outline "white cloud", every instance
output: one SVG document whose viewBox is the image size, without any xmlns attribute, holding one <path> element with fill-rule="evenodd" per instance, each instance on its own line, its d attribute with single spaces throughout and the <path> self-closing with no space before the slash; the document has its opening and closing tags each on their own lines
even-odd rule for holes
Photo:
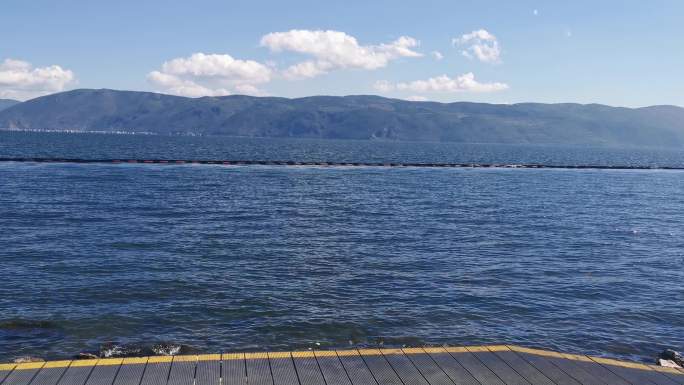
<svg viewBox="0 0 684 385">
<path fill-rule="evenodd" d="M 442 60 L 444 57 L 442 53 L 438 51 L 432 51 L 431 54 L 436 60 Z"/>
<path fill-rule="evenodd" d="M 376 81 L 373 85 L 373 88 L 377 91 L 383 93 L 387 93 L 392 91 L 395 89 L 395 85 L 385 80 L 378 80 L 380 81 Z"/>
<path fill-rule="evenodd" d="M 379 81 L 374 84 L 375 89 L 381 92 L 402 91 L 408 91 L 420 93 L 431 93 L 429 92 L 442 93 L 475 92 L 483 93 L 501 91 L 510 88 L 507 84 L 498 82 L 488 83 L 481 83 L 476 80 L 473 73 L 466 73 L 454 78 L 444 75 L 430 78 L 426 80 L 417 80 L 409 82 L 402 82 L 394 84 L 386 81 Z"/>
<path fill-rule="evenodd" d="M 423 55 L 413 50 L 419 43 L 415 38 L 403 36 L 391 42 L 377 45 L 360 45 L 356 38 L 340 31 L 325 30 L 291 30 L 286 32 L 278 32 L 270 33 L 262 37 L 260 44 L 274 52 L 290 51 L 313 57 L 312 58 L 289 67 L 282 73 L 285 77 L 291 79 L 312 78 L 329 72 L 333 70 L 350 68 L 372 70 L 385 67 L 393 60 L 403 57 L 418 57 Z"/>
<path fill-rule="evenodd" d="M 539 15 L 539 11 L 536 9 L 535 8 L 532 12 L 534 16 L 538 16 Z"/>
<path fill-rule="evenodd" d="M 176 58 L 164 63 L 160 71 L 153 71 L 148 74 L 148 80 L 162 91 L 178 95 L 191 97 L 228 95 L 232 93 L 255 95 L 261 95 L 265 94 L 256 86 L 269 82 L 272 77 L 272 69 L 263 64 L 252 60 L 243 60 L 235 59 L 226 54 L 212 54 L 196 53 L 186 58 Z"/>
<path fill-rule="evenodd" d="M 483 29 L 479 29 L 463 35 L 461 37 L 452 39 L 452 45 L 457 46 L 466 47 L 462 50 L 462 54 L 470 59 L 475 58 L 483 62 L 490 63 L 495 63 L 500 62 L 500 55 L 501 53 L 498 41 L 494 35 Z"/>
<path fill-rule="evenodd" d="M 67 85 L 75 81 L 75 77 L 72 71 L 65 69 L 58 65 L 53 65 L 44 67 L 34 68 L 29 62 L 8 58 L 0 63 L 0 97 L 24 100 L 56 92 L 63 91 Z"/>
</svg>

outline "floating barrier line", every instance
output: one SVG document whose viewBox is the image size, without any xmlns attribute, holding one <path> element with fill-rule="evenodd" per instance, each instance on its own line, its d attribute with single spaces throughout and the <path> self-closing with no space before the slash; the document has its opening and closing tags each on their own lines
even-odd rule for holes
<svg viewBox="0 0 684 385">
<path fill-rule="evenodd" d="M 511 168 L 534 169 L 586 169 L 609 170 L 684 170 L 684 167 L 658 166 L 631 166 L 585 165 L 521 164 L 489 163 L 415 163 L 393 162 L 331 162 L 260 160 L 211 160 L 189 159 L 99 159 L 65 158 L 19 157 L 14 158 L 6 157 L 0 157 L 0 162 L 49 163 L 107 164 L 161 164 L 170 165 L 189 164 L 242 166 L 247 165 L 288 166 L 346 167 L 406 167 L 429 168 Z"/>
</svg>

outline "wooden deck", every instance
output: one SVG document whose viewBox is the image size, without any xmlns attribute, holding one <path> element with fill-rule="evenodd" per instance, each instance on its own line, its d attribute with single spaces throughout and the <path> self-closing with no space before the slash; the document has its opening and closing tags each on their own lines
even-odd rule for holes
<svg viewBox="0 0 684 385">
<path fill-rule="evenodd" d="M 468 347 L 346 350 L 326 351 L 235 353 L 189 356 L 63 361 L 17 364 L 0 364 L 0 385 L 295 385 L 475 385 L 479 384 L 536 385 L 613 385 L 684 384 L 684 370 L 578 355 L 573 355 L 513 346 L 474 346 Z"/>
</svg>

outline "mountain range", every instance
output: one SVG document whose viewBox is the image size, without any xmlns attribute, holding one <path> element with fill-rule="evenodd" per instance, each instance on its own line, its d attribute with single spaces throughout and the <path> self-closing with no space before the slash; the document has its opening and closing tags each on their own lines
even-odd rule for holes
<svg viewBox="0 0 684 385">
<path fill-rule="evenodd" d="M 614 107 L 597 104 L 550 104 L 530 103 L 508 104 L 418 102 L 364 95 L 352 96 L 316 96 L 292 99 L 275 97 L 230 96 L 191 98 L 154 93 L 100 89 L 81 89 L 44 96 L 23 102 L 0 100 L 0 128 L 36 130 L 117 131 L 144 132 L 162 134 L 190 134 L 259 137 L 291 137 L 304 138 L 455 142 L 488 143 L 655 146 L 684 147 L 684 108 L 673 106 L 655 106 L 639 108 Z"/>
<path fill-rule="evenodd" d="M 10 107 L 19 103 L 21 103 L 19 101 L 10 99 L 0 99 L 0 111 Z"/>
</svg>

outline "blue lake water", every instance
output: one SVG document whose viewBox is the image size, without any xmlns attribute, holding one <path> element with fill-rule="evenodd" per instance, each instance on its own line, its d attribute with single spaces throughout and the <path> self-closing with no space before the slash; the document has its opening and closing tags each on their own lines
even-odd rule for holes
<svg viewBox="0 0 684 385">
<path fill-rule="evenodd" d="M 591 170 L 356 168 L 166 165 L 101 165 L 0 163 L 0 362 L 25 354 L 56 358 L 95 349 L 103 342 L 136 343 L 174 341 L 204 352 L 328 347 L 506 343 L 649 361 L 664 348 L 684 349 L 684 172 Z M 137 157 L 370 161 L 437 161 L 634 165 L 682 165 L 684 152 L 670 150 L 596 149 L 520 146 L 161 137 L 19 133 L 0 133 L 0 156 Z"/>
</svg>

